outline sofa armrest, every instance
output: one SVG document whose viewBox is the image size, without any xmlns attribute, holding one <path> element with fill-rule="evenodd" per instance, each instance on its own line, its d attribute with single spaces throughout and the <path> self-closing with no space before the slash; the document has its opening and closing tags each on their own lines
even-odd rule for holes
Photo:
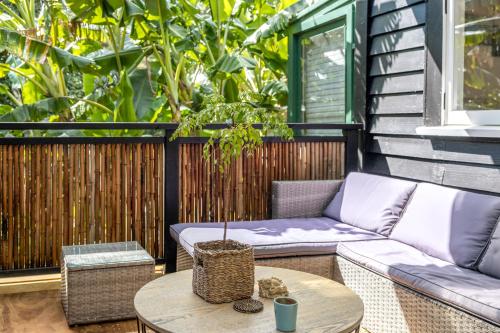
<svg viewBox="0 0 500 333">
<path fill-rule="evenodd" d="M 283 218 L 306 217 L 316 217 L 321 216 L 323 211 L 339 190 L 343 180 L 316 180 L 314 181 L 274 181 L 272 184 L 272 219 Z"/>
</svg>

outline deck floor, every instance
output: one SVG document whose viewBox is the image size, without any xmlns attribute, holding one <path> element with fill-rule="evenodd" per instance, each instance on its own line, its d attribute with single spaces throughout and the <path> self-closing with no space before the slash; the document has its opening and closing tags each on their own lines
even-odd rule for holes
<svg viewBox="0 0 500 333">
<path fill-rule="evenodd" d="M 35 292 L 12 294 L 0 294 L 0 332 L 19 333 L 106 333 L 128 333 L 137 332 L 136 320 L 132 320 L 99 324 L 68 327 L 61 304 L 58 290 L 36 291 Z"/>
<path fill-rule="evenodd" d="M 46 290 L 26 293 L 6 294 L 0 294 L 0 333 L 108 333 L 137 333 L 136 321 L 132 320 L 89 325 L 82 325 L 74 327 L 69 327 L 66 322 L 59 295 L 59 290 Z M 361 333 L 369 333 L 369 332 L 361 328 Z"/>
</svg>

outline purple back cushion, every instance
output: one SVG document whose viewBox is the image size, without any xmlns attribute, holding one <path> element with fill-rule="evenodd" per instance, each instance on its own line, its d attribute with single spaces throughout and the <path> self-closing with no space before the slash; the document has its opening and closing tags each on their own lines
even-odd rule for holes
<svg viewBox="0 0 500 333">
<path fill-rule="evenodd" d="M 381 234 L 387 236 L 398 219 L 417 183 L 363 173 L 351 172 L 346 178 L 337 194 L 324 211 L 323 215 L 363 229 Z"/>
<path fill-rule="evenodd" d="M 486 274 L 500 279 L 500 223 L 497 223 L 497 226 L 491 238 L 490 242 L 486 251 L 478 267 L 479 271 Z"/>
<path fill-rule="evenodd" d="M 466 268 L 475 268 L 481 255 L 488 243 L 500 215 L 500 197 L 491 196 L 462 191 L 431 184 L 423 183 L 418 185 L 401 219 L 396 225 L 391 233 L 390 238 L 410 245 L 432 256 Z"/>
</svg>

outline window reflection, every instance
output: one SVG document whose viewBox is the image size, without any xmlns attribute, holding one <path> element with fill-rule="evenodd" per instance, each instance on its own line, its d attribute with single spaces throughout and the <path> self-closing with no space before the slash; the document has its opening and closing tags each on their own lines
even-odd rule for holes
<svg viewBox="0 0 500 333">
<path fill-rule="evenodd" d="M 345 28 L 346 27 L 342 26 L 301 40 L 302 58 L 302 108 L 305 122 L 314 123 L 322 122 L 339 123 L 345 123 L 345 44 L 344 40 Z"/>
<path fill-rule="evenodd" d="M 462 0 L 454 2 L 453 13 L 453 72 L 453 110 L 500 110 L 500 0 Z"/>
</svg>

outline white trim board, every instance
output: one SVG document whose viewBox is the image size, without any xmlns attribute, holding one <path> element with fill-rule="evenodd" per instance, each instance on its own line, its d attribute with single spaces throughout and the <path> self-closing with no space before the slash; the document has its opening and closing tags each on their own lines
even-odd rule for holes
<svg viewBox="0 0 500 333">
<path fill-rule="evenodd" d="M 500 138 L 500 126 L 485 126 L 463 125 L 448 125 L 446 126 L 438 126 L 430 127 L 422 126 L 417 128 L 416 131 L 417 134 L 427 136 L 439 136 L 462 137 L 479 137 Z"/>
</svg>

